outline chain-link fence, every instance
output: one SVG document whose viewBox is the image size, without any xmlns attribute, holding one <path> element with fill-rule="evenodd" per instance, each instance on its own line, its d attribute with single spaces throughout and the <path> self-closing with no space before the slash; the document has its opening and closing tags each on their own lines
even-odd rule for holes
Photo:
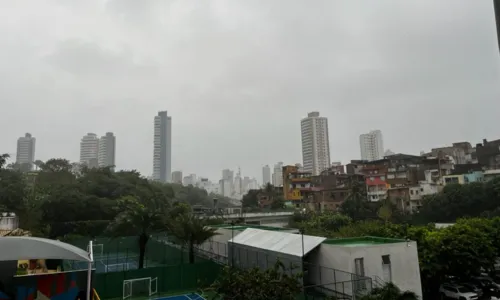
<svg viewBox="0 0 500 300">
<path fill-rule="evenodd" d="M 209 287 L 217 278 L 223 266 L 210 261 L 206 261 L 193 264 L 184 264 L 169 266 L 152 267 L 118 272 L 98 273 L 94 275 L 93 285 L 101 299 L 121 298 L 124 296 L 133 298 L 148 297 L 161 298 L 162 295 L 170 295 L 177 291 L 195 291 L 200 288 Z"/>
<path fill-rule="evenodd" d="M 115 238 L 98 238 L 93 241 L 93 249 L 94 261 L 93 265 L 97 273 L 102 273 L 124 271 L 138 269 L 140 262 L 140 255 L 139 250 L 138 237 L 119 237 Z M 188 250 L 169 241 L 168 237 L 163 234 L 151 236 L 146 245 L 146 249 L 144 254 L 143 267 L 146 268 L 184 264 L 189 263 L 189 257 Z M 64 265 L 64 270 L 79 270 L 88 268 L 86 262 L 66 261 Z M 83 249 L 87 250 L 89 240 L 72 241 L 72 244 Z M 207 255 L 204 255 L 205 258 L 195 255 L 195 262 L 202 262 L 207 261 Z"/>
</svg>

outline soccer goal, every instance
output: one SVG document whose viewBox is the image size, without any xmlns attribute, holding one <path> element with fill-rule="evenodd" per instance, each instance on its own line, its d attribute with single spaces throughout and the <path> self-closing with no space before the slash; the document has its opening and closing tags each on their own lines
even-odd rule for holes
<svg viewBox="0 0 500 300">
<path fill-rule="evenodd" d="M 145 278 L 141 278 L 125 280 L 123 282 L 123 299 L 128 299 L 126 298 L 134 297 L 151 296 L 157 294 L 157 277 L 151 278 L 153 277 L 147 277 Z"/>
<path fill-rule="evenodd" d="M 103 251 L 103 244 L 94 244 L 92 245 L 93 255 L 95 257 L 102 257 L 104 252 Z M 87 250 L 89 253 L 89 246 L 87 246 Z"/>
</svg>

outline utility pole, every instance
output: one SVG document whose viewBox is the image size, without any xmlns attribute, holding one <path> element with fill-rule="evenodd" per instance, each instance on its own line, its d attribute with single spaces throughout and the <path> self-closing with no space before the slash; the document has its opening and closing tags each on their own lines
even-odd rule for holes
<svg viewBox="0 0 500 300">
<path fill-rule="evenodd" d="M 499 48 L 499 52 L 500 50 L 500 0 L 493 0 L 494 11 L 495 15 L 496 24 L 497 34 L 497 40 Z"/>
</svg>

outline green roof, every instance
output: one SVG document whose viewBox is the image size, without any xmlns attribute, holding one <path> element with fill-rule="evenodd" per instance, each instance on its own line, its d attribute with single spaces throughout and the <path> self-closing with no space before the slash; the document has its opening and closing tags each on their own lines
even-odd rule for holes
<svg viewBox="0 0 500 300">
<path fill-rule="evenodd" d="M 323 242 L 323 244 L 327 244 L 334 245 L 349 247 L 359 247 L 376 245 L 385 244 L 399 243 L 406 242 L 406 240 L 402 239 L 385 238 L 369 236 L 362 237 L 346 238 L 332 239 L 328 239 Z"/>
<path fill-rule="evenodd" d="M 211 225 L 211 227 L 218 228 L 230 229 L 232 228 L 235 230 L 242 231 L 248 228 L 259 229 L 263 230 L 276 231 L 287 231 L 296 230 L 292 228 L 286 228 L 267 226 L 258 225 L 246 224 L 237 224 L 232 227 L 232 225 L 228 224 L 221 224 L 219 225 Z"/>
</svg>

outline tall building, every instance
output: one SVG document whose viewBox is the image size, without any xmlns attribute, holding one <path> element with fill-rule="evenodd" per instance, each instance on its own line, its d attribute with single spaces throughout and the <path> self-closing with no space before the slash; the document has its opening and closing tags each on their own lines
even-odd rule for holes
<svg viewBox="0 0 500 300">
<path fill-rule="evenodd" d="M 182 184 L 183 179 L 183 175 L 182 171 L 176 171 L 172 172 L 172 183 L 181 184 Z"/>
<path fill-rule="evenodd" d="M 223 171 L 222 169 L 222 179 L 231 181 L 231 183 L 234 179 L 234 171 L 228 169 L 224 169 Z"/>
<path fill-rule="evenodd" d="M 360 135 L 360 145 L 361 159 L 364 160 L 370 161 L 382 159 L 384 155 L 384 150 L 383 143 L 382 134 L 380 130 L 373 130 L 368 133 Z"/>
<path fill-rule="evenodd" d="M 98 167 L 99 142 L 98 136 L 94 133 L 89 133 L 81 139 L 80 146 L 80 163 L 86 165 L 90 168 Z"/>
<path fill-rule="evenodd" d="M 303 156 L 303 172 L 310 172 L 314 175 L 319 175 L 324 170 L 330 168 L 330 151 L 329 144 L 328 121 L 326 117 L 320 117 L 319 112 L 310 112 L 307 117 L 301 120 L 302 158 Z"/>
<path fill-rule="evenodd" d="M 98 167 L 115 167 L 116 142 L 116 138 L 112 132 L 108 132 L 100 138 L 98 145 Z"/>
<path fill-rule="evenodd" d="M 274 165 L 274 169 L 272 177 L 272 185 L 278 187 L 283 186 L 283 162 L 278 162 L 278 163 Z"/>
<path fill-rule="evenodd" d="M 154 144 L 153 167 L 153 179 L 157 181 L 164 182 L 171 182 L 171 132 L 172 126 L 171 117 L 167 115 L 167 111 L 160 111 L 154 119 Z"/>
<path fill-rule="evenodd" d="M 16 162 L 19 166 L 21 170 L 26 171 L 31 171 L 33 168 L 35 149 L 36 140 L 30 133 L 26 133 L 24 137 L 20 137 L 17 142 Z"/>
<path fill-rule="evenodd" d="M 271 170 L 268 164 L 263 167 L 263 186 L 265 186 L 269 183 L 271 183 Z"/>
</svg>

